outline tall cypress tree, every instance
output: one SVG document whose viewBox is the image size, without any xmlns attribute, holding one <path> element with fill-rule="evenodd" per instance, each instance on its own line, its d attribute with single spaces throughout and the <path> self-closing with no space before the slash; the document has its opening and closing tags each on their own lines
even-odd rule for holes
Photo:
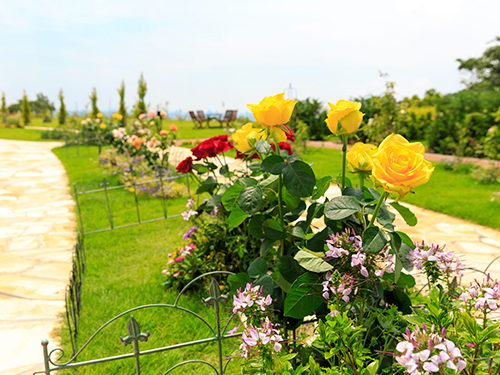
<svg viewBox="0 0 500 375">
<path fill-rule="evenodd" d="M 63 91 L 64 90 L 60 89 L 59 96 L 60 104 L 60 108 L 58 114 L 58 121 L 60 125 L 61 125 L 65 124 L 66 118 L 68 113 L 67 112 L 64 101 Z"/>
<path fill-rule="evenodd" d="M 119 94 L 120 98 L 119 107 L 118 113 L 122 116 L 121 122 L 124 127 L 126 126 L 127 122 L 127 112 L 125 102 L 125 85 L 123 80 L 120 87 L 118 90 L 117 90 Z"/>
<path fill-rule="evenodd" d="M 25 90 L 24 92 L 21 105 L 21 110 L 24 126 L 26 126 L 30 123 L 31 119 L 31 111 L 29 101 Z"/>
<path fill-rule="evenodd" d="M 97 91 L 95 87 L 94 87 L 89 97 L 91 102 L 92 111 L 91 113 L 91 117 L 94 118 L 98 116 L 96 115 L 100 112 L 97 106 L 97 99 L 98 101 Z"/>
<path fill-rule="evenodd" d="M 138 100 L 135 107 L 134 112 L 134 116 L 136 117 L 140 115 L 142 113 L 147 113 L 146 105 L 144 99 L 147 92 L 147 85 L 142 73 L 141 74 L 138 84 Z"/>
<path fill-rule="evenodd" d="M 6 93 L 2 92 L 1 106 L 0 113 L 1 111 L 2 121 L 2 122 L 6 123 L 6 117 L 8 113 L 8 111 L 6 105 L 6 99 L 5 94 Z"/>
</svg>

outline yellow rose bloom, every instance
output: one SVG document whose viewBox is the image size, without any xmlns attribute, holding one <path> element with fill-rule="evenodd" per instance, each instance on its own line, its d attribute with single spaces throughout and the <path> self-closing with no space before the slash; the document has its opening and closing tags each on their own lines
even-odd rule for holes
<svg viewBox="0 0 500 375">
<path fill-rule="evenodd" d="M 239 129 L 232 135 L 232 139 L 234 143 L 237 150 L 243 153 L 246 153 L 254 148 L 255 141 L 261 140 L 265 140 L 266 138 L 265 132 L 260 129 L 254 128 L 252 123 L 248 123 Z"/>
<path fill-rule="evenodd" d="M 253 114 L 257 122 L 267 127 L 273 127 L 285 124 L 289 121 L 295 105 L 297 101 L 291 100 L 284 100 L 284 92 L 271 97 L 265 97 L 259 104 L 248 104 L 247 106 Z"/>
<path fill-rule="evenodd" d="M 106 124 L 102 123 L 100 125 L 100 129 L 104 130 L 105 128 L 106 130 Z"/>
<path fill-rule="evenodd" d="M 97 119 L 98 118 L 102 118 L 103 117 L 102 112 L 101 114 L 100 112 L 96 114 Z"/>
<path fill-rule="evenodd" d="M 346 158 L 348 162 L 348 167 L 351 172 L 369 172 L 373 169 L 368 159 L 370 158 L 369 154 L 376 152 L 377 146 L 370 144 L 365 144 L 362 142 L 358 142 L 352 146 L 352 147 L 347 153 Z"/>
<path fill-rule="evenodd" d="M 398 199 L 402 198 L 414 188 L 423 184 L 427 183 L 434 170 L 432 164 L 424 159 L 425 147 L 419 142 L 410 143 L 403 136 L 396 134 L 391 134 L 380 144 L 378 150 L 369 159 L 372 166 L 372 173 L 371 177 L 375 184 L 382 187 L 386 192 L 398 194 Z"/>
<path fill-rule="evenodd" d="M 355 132 L 359 127 L 362 121 L 364 114 L 358 110 L 361 108 L 361 103 L 357 102 L 352 102 L 344 100 L 339 100 L 335 105 L 329 102 L 330 110 L 327 118 L 325 121 L 328 127 L 333 134 L 349 134 Z"/>
</svg>

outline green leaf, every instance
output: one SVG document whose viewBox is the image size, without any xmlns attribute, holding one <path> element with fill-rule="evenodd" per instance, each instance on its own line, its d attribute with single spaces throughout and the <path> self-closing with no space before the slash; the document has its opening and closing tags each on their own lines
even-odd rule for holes
<svg viewBox="0 0 500 375">
<path fill-rule="evenodd" d="M 291 232 L 292 236 L 303 239 L 307 238 L 305 236 L 304 230 L 299 226 L 294 226 Z"/>
<path fill-rule="evenodd" d="M 294 258 L 299 264 L 301 266 L 307 270 L 312 272 L 319 273 L 323 273 L 333 269 L 333 266 L 328 263 L 321 258 L 308 252 L 303 250 L 299 250 Z"/>
<path fill-rule="evenodd" d="M 330 176 L 326 176 L 316 181 L 316 189 L 313 194 L 312 197 L 313 200 L 316 200 L 323 196 L 326 192 L 330 186 L 331 182 L 334 179 Z"/>
<path fill-rule="evenodd" d="M 281 226 L 276 220 L 272 219 L 268 219 L 264 221 L 263 226 L 263 230 L 266 237 L 272 240 L 279 240 L 284 239 L 287 235 L 287 234 Z"/>
<path fill-rule="evenodd" d="M 262 241 L 260 249 L 260 255 L 261 257 L 265 256 L 270 249 L 274 246 L 274 242 L 276 241 L 266 238 Z"/>
<path fill-rule="evenodd" d="M 198 188 L 196 192 L 196 194 L 201 194 L 205 192 L 209 192 L 210 193 L 214 190 L 218 183 L 217 182 L 214 178 L 210 176 L 205 180 L 202 183 Z"/>
<path fill-rule="evenodd" d="M 262 257 L 258 257 L 251 263 L 248 269 L 248 275 L 252 278 L 256 278 L 267 273 L 268 269 L 266 260 Z"/>
<path fill-rule="evenodd" d="M 240 185 L 244 187 L 257 186 L 258 182 L 256 179 L 249 177 L 241 177 L 235 181 L 235 184 Z"/>
<path fill-rule="evenodd" d="M 228 174 L 230 173 L 229 168 L 227 165 L 223 165 L 225 166 L 221 166 L 221 168 L 219 170 L 219 174 L 223 175 L 223 176 Z"/>
<path fill-rule="evenodd" d="M 403 265 L 398 255 L 395 258 L 395 263 L 394 280 L 397 284 L 398 282 L 398 281 L 400 277 L 402 268 L 403 268 Z"/>
<path fill-rule="evenodd" d="M 273 279 L 272 279 L 270 275 L 264 274 L 266 275 L 261 275 L 255 282 L 254 284 L 263 286 L 262 294 L 266 296 L 273 293 L 274 285 Z"/>
<path fill-rule="evenodd" d="M 393 250 L 394 254 L 399 253 L 401 248 L 402 242 L 400 237 L 398 233 L 396 232 L 391 232 L 389 233 L 391 249 Z"/>
<path fill-rule="evenodd" d="M 388 242 L 383 232 L 377 227 L 369 227 L 364 231 L 362 236 L 363 250 L 368 253 L 378 253 L 383 250 L 387 243 Z"/>
<path fill-rule="evenodd" d="M 198 174 L 203 174 L 209 171 L 209 169 L 203 164 L 194 164 L 193 163 L 192 168 L 198 172 Z"/>
<path fill-rule="evenodd" d="M 396 202 L 393 202 L 389 204 L 396 209 L 401 215 L 405 221 L 409 226 L 415 226 L 417 223 L 417 219 L 415 215 L 407 208 L 403 206 Z"/>
<path fill-rule="evenodd" d="M 270 153 L 272 149 L 271 146 L 268 141 L 264 140 L 259 140 L 255 142 L 255 149 L 261 154 L 266 155 Z"/>
<path fill-rule="evenodd" d="M 235 293 L 237 289 L 245 287 L 247 283 L 248 283 L 252 282 L 247 273 L 240 273 L 236 274 L 233 274 L 228 276 L 228 280 L 231 286 L 231 291 Z"/>
<path fill-rule="evenodd" d="M 261 164 L 261 170 L 272 174 L 277 175 L 281 174 L 283 169 L 287 164 L 282 157 L 277 155 L 273 154 L 264 159 L 264 160 Z"/>
<path fill-rule="evenodd" d="M 378 201 L 379 200 L 381 195 L 378 191 L 373 188 L 368 188 L 368 190 L 372 196 L 375 201 Z"/>
<path fill-rule="evenodd" d="M 341 196 L 334 198 L 325 205 L 324 213 L 326 218 L 330 220 L 341 220 L 345 219 L 359 211 L 361 211 L 361 207 L 359 203 L 352 197 L 348 196 Z"/>
<path fill-rule="evenodd" d="M 242 190 L 239 195 L 238 200 L 238 204 L 242 211 L 250 215 L 256 214 L 261 209 L 263 201 L 262 197 L 263 195 L 262 189 L 259 186 L 253 187 L 247 187 Z"/>
<path fill-rule="evenodd" d="M 292 163 L 287 163 L 283 168 L 283 178 L 285 187 L 292 193 L 299 197 L 307 197 L 311 195 L 315 186 L 316 180 L 314 173 L 312 169 L 309 165 L 302 161 L 295 161 Z"/>
<path fill-rule="evenodd" d="M 284 219 L 289 223 L 294 221 L 298 219 L 306 209 L 306 205 L 304 201 L 301 200 L 297 208 L 296 208 L 291 212 L 289 212 L 284 215 Z"/>
<path fill-rule="evenodd" d="M 406 244 L 410 249 L 414 249 L 415 248 L 415 244 L 414 243 L 408 235 L 404 233 L 399 231 L 395 231 L 394 233 L 397 233 L 400 238 L 404 244 Z"/>
<path fill-rule="evenodd" d="M 331 235 L 331 230 L 327 227 L 326 226 L 323 230 L 315 234 L 312 238 L 307 240 L 306 243 L 306 247 L 309 249 L 322 249 L 324 246 L 325 242 L 329 237 L 330 233 Z"/>
<path fill-rule="evenodd" d="M 258 215 L 254 215 L 250 220 L 248 226 L 248 230 L 250 234 L 254 237 L 258 239 L 260 239 L 264 238 L 264 234 L 263 232 L 262 225 L 263 223 L 266 219 L 265 215 L 259 214 Z"/>
<path fill-rule="evenodd" d="M 288 293 L 290 289 L 292 284 L 285 279 L 281 274 L 280 271 L 275 271 L 271 276 L 275 283 L 279 285 L 281 289 Z"/>
<path fill-rule="evenodd" d="M 227 220 L 227 225 L 228 223 L 229 228 L 234 228 L 238 226 L 242 223 L 243 223 L 246 218 L 250 216 L 244 212 L 238 207 L 236 207 L 230 214 Z"/>
<path fill-rule="evenodd" d="M 239 184 L 235 184 L 228 188 L 222 197 L 221 201 L 223 205 L 226 210 L 231 211 L 235 208 L 237 207 L 237 201 L 241 191 L 245 188 Z"/>
<path fill-rule="evenodd" d="M 306 316 L 314 314 L 315 310 L 323 304 L 324 300 L 321 294 L 322 288 L 321 280 L 322 276 L 309 272 L 296 279 L 286 297 L 284 307 L 284 315 L 292 318 L 301 319 Z"/>
<path fill-rule="evenodd" d="M 292 211 L 296 208 L 297 208 L 301 201 L 301 199 L 297 196 L 291 193 L 286 189 L 283 189 L 283 200 L 286 205 L 286 208 L 288 212 Z"/>
<path fill-rule="evenodd" d="M 304 273 L 304 271 L 299 265 L 295 259 L 290 255 L 285 255 L 278 258 L 278 268 L 281 274 L 288 282 L 293 283 L 298 277 Z"/>
<path fill-rule="evenodd" d="M 349 186 L 345 188 L 342 193 L 343 196 L 351 196 L 355 198 L 359 201 L 363 200 L 364 194 L 363 190 L 352 188 L 354 187 Z"/>
</svg>

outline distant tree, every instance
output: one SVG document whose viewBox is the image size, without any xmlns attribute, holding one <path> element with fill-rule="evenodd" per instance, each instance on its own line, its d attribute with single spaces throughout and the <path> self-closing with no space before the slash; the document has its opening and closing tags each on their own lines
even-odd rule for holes
<svg viewBox="0 0 500 375">
<path fill-rule="evenodd" d="M 21 107 L 22 119 L 25 127 L 27 125 L 31 122 L 31 110 L 28 98 L 28 97 L 25 90 L 24 92 L 21 104 Z"/>
<path fill-rule="evenodd" d="M 100 111 L 99 110 L 97 106 L 98 97 L 96 88 L 94 87 L 89 97 L 91 102 L 91 108 L 92 106 L 91 114 L 92 118 L 95 118 Z"/>
<path fill-rule="evenodd" d="M 144 99 L 147 92 L 147 85 L 142 73 L 141 74 L 138 84 L 138 91 L 137 89 L 138 96 L 138 100 L 134 109 L 134 116 L 136 117 L 140 115 L 141 113 L 145 113 L 147 112 L 146 105 Z"/>
<path fill-rule="evenodd" d="M 37 95 L 37 99 L 36 100 L 29 103 L 32 111 L 33 111 L 36 116 L 44 116 L 48 114 L 50 114 L 50 118 L 52 115 L 52 113 L 55 109 L 54 103 L 50 101 L 48 97 L 42 93 L 38 93 Z"/>
<path fill-rule="evenodd" d="M 6 93 L 2 92 L 1 106 L 0 111 L 2 118 L 2 122 L 6 123 L 6 117 L 8 113 L 8 110 L 6 106 L 6 99 L 5 94 Z"/>
<path fill-rule="evenodd" d="M 60 125 L 61 125 L 65 124 L 68 113 L 66 109 L 64 101 L 63 91 L 61 88 L 59 94 L 60 106 L 58 114 L 58 121 Z"/>
<path fill-rule="evenodd" d="M 123 80 L 120 87 L 117 91 L 118 91 L 120 98 L 118 113 L 122 116 L 121 122 L 123 126 L 126 126 L 127 122 L 127 112 L 125 102 L 125 85 Z"/>
<path fill-rule="evenodd" d="M 464 81 L 468 88 L 486 90 L 496 88 L 500 88 L 500 45 L 495 45 L 486 50 L 480 58 L 470 58 L 466 60 L 458 59 L 456 60 L 460 63 L 459 70 L 469 71 L 471 74 L 471 78 Z M 496 43 L 500 42 L 500 37 L 496 37 L 492 42 Z"/>
</svg>

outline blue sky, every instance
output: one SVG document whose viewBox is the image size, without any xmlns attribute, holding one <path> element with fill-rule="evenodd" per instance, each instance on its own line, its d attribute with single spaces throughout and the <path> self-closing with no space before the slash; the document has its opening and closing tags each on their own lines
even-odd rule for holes
<svg viewBox="0 0 500 375">
<path fill-rule="evenodd" d="M 324 103 L 382 92 L 385 84 L 378 71 L 386 72 L 395 83 L 399 96 L 423 95 L 430 87 L 444 93 L 460 90 L 463 75 L 458 72 L 456 59 L 480 56 L 494 37 L 499 35 L 500 1 L 427 0 L 371 1 L 302 0 L 202 1 L 194 0 L 174 1 L 84 0 L 0 1 L 0 91 L 5 91 L 8 104 L 15 103 L 25 89 L 31 99 L 40 91 L 46 94 L 57 104 L 57 95 L 60 88 L 64 90 L 67 108 L 83 110 L 89 101 L 88 97 L 93 87 L 97 88 L 101 111 L 117 108 L 118 99 L 117 88 L 125 80 L 127 105 L 131 107 L 136 99 L 137 81 L 142 71 L 148 84 L 147 103 L 156 108 L 168 101 L 169 110 L 213 110 L 235 109 L 246 112 L 246 104 L 259 102 L 263 97 L 282 92 L 291 82 L 300 99 L 317 98 Z"/>
</svg>

